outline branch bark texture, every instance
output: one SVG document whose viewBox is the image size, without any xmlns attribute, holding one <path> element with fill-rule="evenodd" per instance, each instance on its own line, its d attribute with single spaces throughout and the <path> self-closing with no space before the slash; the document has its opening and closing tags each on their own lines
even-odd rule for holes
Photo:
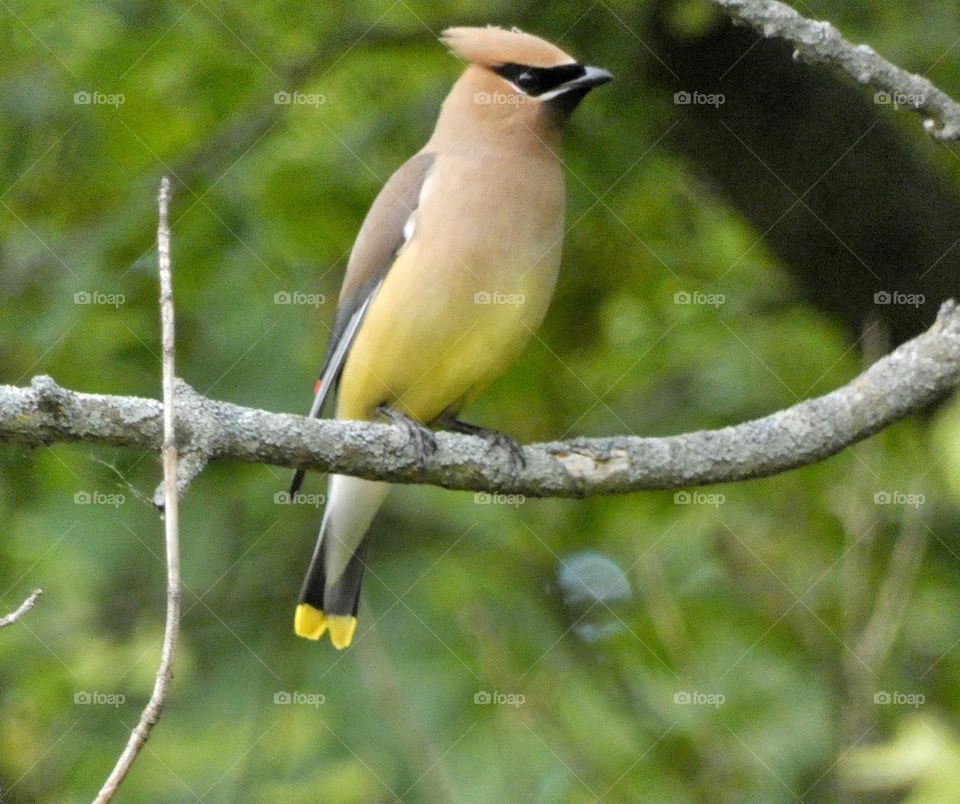
<svg viewBox="0 0 960 804">
<path fill-rule="evenodd" d="M 162 180 L 159 197 L 158 256 L 162 342 L 163 437 L 162 452 L 165 497 L 163 505 L 167 571 L 167 607 L 162 654 L 151 695 L 119 758 L 96 798 L 94 804 L 106 804 L 113 799 L 162 714 L 173 678 L 173 665 L 179 631 L 181 594 L 177 479 L 178 471 L 178 455 L 175 434 L 176 407 L 175 402 L 175 333 L 169 222 L 170 182 L 165 175 Z"/>
<path fill-rule="evenodd" d="M 177 441 L 182 453 L 193 454 L 195 469 L 209 460 L 227 459 L 336 472 L 399 483 L 426 483 L 454 489 L 521 494 L 532 497 L 572 497 L 685 487 L 765 477 L 819 461 L 942 398 L 960 382 L 960 310 L 952 300 L 942 305 L 936 322 L 927 332 L 905 343 L 842 388 L 762 418 L 731 427 L 657 438 L 622 436 L 525 445 L 525 466 L 517 466 L 508 454 L 477 437 L 439 432 L 437 452 L 422 460 L 402 428 L 372 423 L 320 420 L 247 408 L 202 397 L 181 380 L 176 384 Z M 148 449 L 161 448 L 163 405 L 152 399 L 79 393 L 62 389 L 50 377 L 40 376 L 27 388 L 0 385 L 0 441 L 37 445 L 76 441 Z"/>
<path fill-rule="evenodd" d="M 29 611 L 33 608 L 42 593 L 42 589 L 34 589 L 32 593 L 26 598 L 16 610 L 0 618 L 0 628 L 6 627 L 18 621 Z"/>
<path fill-rule="evenodd" d="M 808 19 L 800 15 L 790 6 L 775 0 L 714 0 L 715 4 L 727 12 L 734 21 L 748 25 L 765 36 L 785 39 L 795 46 L 795 56 L 809 61 L 829 63 L 840 67 L 860 83 L 872 85 L 884 93 L 883 102 L 907 106 L 925 115 L 924 128 L 938 140 L 960 140 L 960 105 L 926 78 L 907 71 L 881 57 L 868 45 L 854 45 L 842 37 L 838 30 L 828 22 Z"/>
</svg>

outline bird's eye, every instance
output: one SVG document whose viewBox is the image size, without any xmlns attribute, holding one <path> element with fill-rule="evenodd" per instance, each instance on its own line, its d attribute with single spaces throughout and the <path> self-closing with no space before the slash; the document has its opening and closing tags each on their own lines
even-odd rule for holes
<svg viewBox="0 0 960 804">
<path fill-rule="evenodd" d="M 522 89 L 532 89 L 537 83 L 537 78 L 529 70 L 519 75 L 516 80 L 516 85 Z"/>
<path fill-rule="evenodd" d="M 572 78 L 583 76 L 583 68 L 578 64 L 562 64 L 556 67 L 532 67 L 528 64 L 516 64 L 510 62 L 493 68 L 493 72 L 506 79 L 524 94 L 534 98 Z"/>
</svg>

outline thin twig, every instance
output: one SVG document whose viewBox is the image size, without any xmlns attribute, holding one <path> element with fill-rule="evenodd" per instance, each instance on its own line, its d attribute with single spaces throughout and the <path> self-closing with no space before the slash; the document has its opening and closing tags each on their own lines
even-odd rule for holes
<svg viewBox="0 0 960 804">
<path fill-rule="evenodd" d="M 883 459 L 876 441 L 863 445 L 860 457 L 846 483 L 836 488 L 831 496 L 834 509 L 844 532 L 845 544 L 840 563 L 841 579 L 838 595 L 841 614 L 841 640 L 846 649 L 841 653 L 836 680 L 842 689 L 843 703 L 839 725 L 843 747 L 848 749 L 861 740 L 865 729 L 869 727 L 876 675 L 881 669 L 862 657 L 859 645 L 874 594 L 871 570 L 880 523 L 877 505 L 869 500 L 876 486 L 876 477 L 871 467 Z M 861 332 L 861 361 L 866 369 L 889 351 L 889 328 L 877 317 L 871 316 L 863 321 Z"/>
<path fill-rule="evenodd" d="M 398 673 L 379 635 L 378 628 L 374 626 L 366 630 L 356 642 L 360 650 L 358 668 L 367 686 L 369 696 L 381 714 L 383 725 L 394 728 L 396 736 L 418 779 L 417 784 L 425 788 L 425 799 L 436 802 L 456 802 L 460 800 L 448 766 L 444 761 L 445 755 L 435 741 L 435 733 L 421 727 L 416 713 L 398 680 Z M 407 797 L 391 789 L 391 797 L 401 800 Z"/>
<path fill-rule="evenodd" d="M 163 418 L 163 444 L 162 449 L 164 480 L 166 495 L 163 511 L 165 530 L 167 573 L 167 604 L 165 630 L 161 659 L 151 696 L 119 759 L 95 800 L 96 804 L 110 801 L 128 772 L 161 715 L 173 677 L 173 663 L 179 629 L 181 597 L 177 481 L 177 447 L 175 437 L 175 414 L 174 315 L 168 215 L 170 188 L 168 177 L 163 177 L 161 184 L 159 203 L 158 249 L 162 338 Z"/>
<path fill-rule="evenodd" d="M 38 588 L 31 593 L 15 611 L 3 617 L 0 617 L 0 628 L 8 626 L 16 622 L 30 610 L 33 608 L 37 600 L 43 592 Z"/>
<path fill-rule="evenodd" d="M 89 456 L 88 459 L 105 467 L 115 474 L 120 484 L 127 489 L 134 498 L 150 506 L 154 506 L 154 501 L 152 500 L 129 481 L 127 477 L 122 473 L 116 465 L 100 458 L 96 456 Z"/>
<path fill-rule="evenodd" d="M 929 540 L 929 530 L 916 513 L 908 511 L 902 522 L 886 573 L 878 592 L 873 612 L 864 630 L 856 650 L 863 662 L 876 672 L 880 671 L 900 631 L 905 613 L 912 599 L 911 595 Z"/>
</svg>

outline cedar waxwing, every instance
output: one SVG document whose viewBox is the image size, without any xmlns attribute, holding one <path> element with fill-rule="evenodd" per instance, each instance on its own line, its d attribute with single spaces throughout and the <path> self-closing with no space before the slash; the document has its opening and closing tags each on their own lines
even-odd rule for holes
<svg viewBox="0 0 960 804">
<path fill-rule="evenodd" d="M 457 27 L 446 30 L 440 40 L 468 65 L 444 102 L 434 132 L 424 148 L 395 172 L 372 203 L 350 256 L 310 416 L 318 416 L 331 389 L 337 384 L 336 419 L 403 423 L 424 449 L 434 440 L 427 427 L 477 433 L 516 447 L 508 438 L 458 421 L 456 415 L 513 362 L 544 317 L 554 291 L 564 233 L 565 191 L 559 148 L 562 129 L 568 116 L 591 89 L 612 79 L 605 70 L 581 65 L 553 44 L 514 29 Z M 316 640 L 327 630 L 336 649 L 349 646 L 355 632 L 366 533 L 390 486 L 386 483 L 332 474 L 320 533 L 295 614 L 295 633 Z M 305 473 L 301 469 L 294 477 L 291 494 L 298 491 Z"/>
</svg>

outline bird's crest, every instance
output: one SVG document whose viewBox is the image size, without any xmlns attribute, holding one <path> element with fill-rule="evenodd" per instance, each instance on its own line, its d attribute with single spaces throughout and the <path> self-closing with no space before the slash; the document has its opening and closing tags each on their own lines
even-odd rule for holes
<svg viewBox="0 0 960 804">
<path fill-rule="evenodd" d="M 439 38 L 453 53 L 466 61 L 488 67 L 512 63 L 522 65 L 546 67 L 575 63 L 575 59 L 551 43 L 515 28 L 508 30 L 492 26 L 482 27 L 454 27 L 446 29 Z"/>
</svg>

